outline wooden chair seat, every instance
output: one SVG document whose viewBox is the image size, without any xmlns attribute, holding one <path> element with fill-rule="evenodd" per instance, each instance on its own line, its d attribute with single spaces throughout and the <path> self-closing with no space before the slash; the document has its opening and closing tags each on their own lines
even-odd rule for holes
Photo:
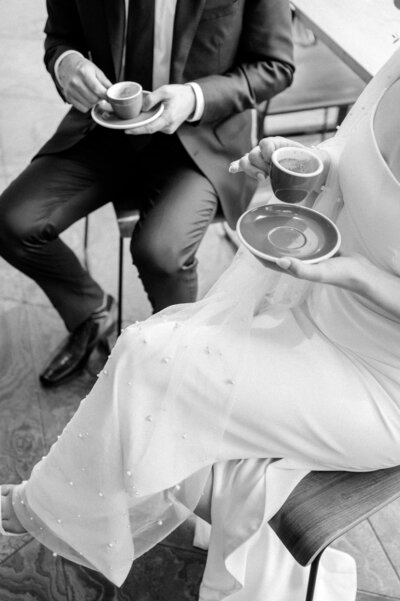
<svg viewBox="0 0 400 601">
<path fill-rule="evenodd" d="M 297 562 L 304 566 L 311 564 L 311 568 L 306 601 L 311 601 L 313 597 L 319 561 L 323 552 L 332 542 L 391 502 L 400 497 L 400 466 L 391 468 L 368 472 L 340 472 L 318 471 L 310 472 L 295 488 L 281 508 L 270 520 L 269 524 Z"/>
</svg>

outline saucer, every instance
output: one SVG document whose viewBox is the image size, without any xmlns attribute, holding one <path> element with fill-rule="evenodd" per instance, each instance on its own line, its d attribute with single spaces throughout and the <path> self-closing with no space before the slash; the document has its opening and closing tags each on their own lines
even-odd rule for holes
<svg viewBox="0 0 400 601">
<path fill-rule="evenodd" d="M 272 263 L 271 268 L 275 267 L 276 260 L 283 257 L 290 257 L 300 259 L 307 263 L 316 263 L 334 255 L 340 247 L 341 239 L 339 230 L 333 222 L 325 216 L 315 210 L 306 207 L 275 203 L 256 207 L 245 212 L 240 218 L 237 225 L 237 233 L 242 243 L 258 258 L 265 264 Z"/>
<path fill-rule="evenodd" d="M 150 110 L 141 112 L 138 116 L 132 119 L 120 119 L 113 111 L 109 111 L 103 108 L 102 107 L 102 100 L 91 109 L 91 116 L 96 123 L 104 127 L 112 129 L 134 129 L 148 124 L 154 121 L 160 117 L 164 110 L 164 104 L 162 103 Z M 143 91 L 143 95 L 149 94 L 150 92 Z"/>
</svg>

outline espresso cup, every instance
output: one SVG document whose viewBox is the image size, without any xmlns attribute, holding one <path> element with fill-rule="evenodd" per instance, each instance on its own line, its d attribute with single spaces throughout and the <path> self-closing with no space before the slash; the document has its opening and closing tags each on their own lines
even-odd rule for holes
<svg viewBox="0 0 400 601">
<path fill-rule="evenodd" d="M 270 173 L 271 185 L 274 194 L 278 200 L 292 204 L 301 202 L 305 203 L 321 184 L 321 176 L 323 169 L 323 162 L 317 154 L 308 148 L 294 147 L 281 147 L 274 151 L 271 158 L 271 169 Z"/>
<path fill-rule="evenodd" d="M 142 110 L 143 98 L 143 92 L 142 87 L 138 82 L 123 81 L 115 84 L 108 88 L 106 95 L 108 101 L 111 105 L 116 115 L 121 119 L 132 119 L 138 116 Z"/>
</svg>

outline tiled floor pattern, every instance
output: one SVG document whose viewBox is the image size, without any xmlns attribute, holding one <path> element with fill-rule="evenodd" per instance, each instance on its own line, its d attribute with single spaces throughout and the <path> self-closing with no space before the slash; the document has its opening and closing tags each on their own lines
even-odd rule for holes
<svg viewBox="0 0 400 601">
<path fill-rule="evenodd" d="M 94 353 L 86 370 L 72 382 L 55 390 L 44 390 L 39 386 L 37 376 L 51 348 L 55 347 L 65 332 L 56 314 L 41 291 L 30 281 L 0 259 L 0 482 L 17 482 L 28 476 L 34 463 L 44 454 L 78 406 L 80 400 L 90 388 L 104 358 Z M 186 524 L 163 543 L 136 562 L 126 583 L 119 591 L 97 574 L 57 558 L 28 537 L 21 539 L 0 539 L 0 601 L 138 601 L 195 601 L 205 561 L 205 553 L 192 547 L 192 524 Z M 0 0 L 0 165 L 0 191 L 20 171 L 35 151 L 54 129 L 65 109 L 41 63 L 45 0 L 19 0 L 13 3 Z M 359 601 L 400 601 L 400 538 L 399 525 L 400 503 L 393 503 L 346 536 L 338 545 L 356 556 L 359 573 Z M 117 230 L 111 206 L 106 206 L 90 218 L 90 248 L 91 270 L 106 290 L 115 294 L 117 266 Z M 220 226 L 211 226 L 200 251 L 200 295 L 205 292 L 229 263 L 233 255 L 232 247 L 222 235 Z M 131 267 L 126 247 L 125 276 L 125 317 L 126 323 L 149 316 L 150 308 L 135 270 Z M 63 236 L 82 257 L 82 223 L 78 223 Z M 257 199 L 262 200 L 266 193 L 261 189 Z"/>
</svg>

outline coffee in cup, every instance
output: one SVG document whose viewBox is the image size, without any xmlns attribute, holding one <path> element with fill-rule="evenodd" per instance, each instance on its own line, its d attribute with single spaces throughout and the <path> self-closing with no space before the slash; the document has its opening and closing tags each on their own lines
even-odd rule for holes
<svg viewBox="0 0 400 601">
<path fill-rule="evenodd" d="M 132 119 L 138 116 L 142 110 L 143 98 L 143 92 L 142 87 L 138 82 L 123 81 L 115 84 L 108 88 L 106 95 L 108 101 L 111 105 L 116 115 L 121 119 Z"/>
<path fill-rule="evenodd" d="M 321 175 L 324 167 L 321 158 L 309 148 L 294 147 L 283 147 L 274 151 L 271 158 L 271 170 L 270 174 L 272 190 L 277 199 L 292 204 L 307 201 L 313 192 L 315 192 L 321 183 Z"/>
</svg>

